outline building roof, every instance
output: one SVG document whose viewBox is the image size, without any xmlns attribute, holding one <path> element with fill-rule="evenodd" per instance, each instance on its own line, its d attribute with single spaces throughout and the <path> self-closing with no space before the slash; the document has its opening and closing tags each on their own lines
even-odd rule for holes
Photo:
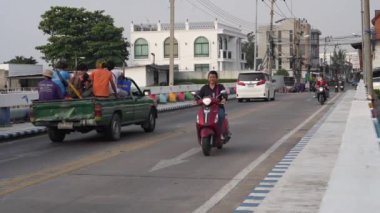
<svg viewBox="0 0 380 213">
<path fill-rule="evenodd" d="M 372 20 L 372 24 L 375 25 L 376 19 L 380 18 L 380 10 L 375 10 L 375 16 Z"/>
<path fill-rule="evenodd" d="M 355 49 L 362 49 L 362 42 L 358 42 L 356 43 L 352 43 L 351 46 Z"/>
<path fill-rule="evenodd" d="M 29 76 L 40 75 L 42 74 L 43 66 L 41 65 L 23 64 L 0 64 L 0 69 L 9 71 L 8 72 L 8 76 L 10 77 L 25 76 Z"/>
</svg>

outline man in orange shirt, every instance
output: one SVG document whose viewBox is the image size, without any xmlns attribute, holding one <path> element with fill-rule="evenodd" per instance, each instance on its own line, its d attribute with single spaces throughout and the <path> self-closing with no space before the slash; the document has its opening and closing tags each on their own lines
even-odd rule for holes
<svg viewBox="0 0 380 213">
<path fill-rule="evenodd" d="M 91 78 L 93 82 L 93 95 L 96 97 L 108 97 L 111 93 L 109 90 L 109 85 L 110 83 L 112 88 L 115 92 L 115 96 L 117 97 L 116 88 L 115 84 L 113 80 L 112 73 L 104 68 L 107 66 L 105 60 L 99 59 L 96 63 L 96 70 L 94 70 L 91 74 Z"/>
</svg>

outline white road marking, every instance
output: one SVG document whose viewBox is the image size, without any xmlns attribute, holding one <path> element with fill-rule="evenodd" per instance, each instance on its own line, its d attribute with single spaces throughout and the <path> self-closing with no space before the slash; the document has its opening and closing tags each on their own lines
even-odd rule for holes
<svg viewBox="0 0 380 213">
<path fill-rule="evenodd" d="M 181 154 L 174 158 L 166 160 L 162 160 L 155 165 L 150 171 L 151 172 L 152 172 L 165 168 L 183 163 L 187 161 L 185 159 L 200 152 L 200 148 L 193 148 Z"/>
<path fill-rule="evenodd" d="M 233 189 L 251 172 L 268 157 L 280 146 L 284 143 L 294 134 L 302 128 L 309 122 L 317 115 L 329 105 L 325 104 L 318 110 L 309 117 L 303 122 L 294 129 L 274 143 L 268 150 L 252 162 L 246 167 L 242 170 L 226 184 L 208 200 L 202 205 L 192 212 L 194 213 L 206 213 L 225 197 L 229 192 Z M 331 102 L 341 96 L 338 95 L 328 101 L 327 103 Z"/>
</svg>

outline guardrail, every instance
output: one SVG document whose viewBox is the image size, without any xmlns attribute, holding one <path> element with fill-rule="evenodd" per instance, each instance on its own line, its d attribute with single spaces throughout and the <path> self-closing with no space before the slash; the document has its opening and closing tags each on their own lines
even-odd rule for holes
<svg viewBox="0 0 380 213">
<path fill-rule="evenodd" d="M 38 91 L 25 91 L 17 90 L 17 92 L 13 92 L 4 94 L 0 94 L 0 126 L 5 126 L 9 125 L 10 121 L 15 120 L 27 118 L 27 116 L 31 102 L 31 100 L 38 99 Z M 174 102 L 188 100 L 193 97 L 189 94 L 185 94 L 191 91 L 198 91 L 204 84 L 193 84 L 191 85 L 165 86 L 151 87 L 146 87 L 141 89 L 147 89 L 151 90 L 151 98 L 155 100 L 159 103 L 164 104 L 168 102 Z M 228 90 L 232 94 L 234 94 L 235 83 L 224 83 L 224 85 Z"/>
</svg>

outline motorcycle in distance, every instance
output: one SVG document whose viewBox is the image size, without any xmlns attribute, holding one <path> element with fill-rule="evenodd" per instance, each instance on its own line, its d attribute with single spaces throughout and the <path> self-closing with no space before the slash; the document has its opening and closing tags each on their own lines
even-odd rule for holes
<svg viewBox="0 0 380 213">
<path fill-rule="evenodd" d="M 337 83 L 334 88 L 335 88 L 335 92 L 338 93 L 339 91 L 339 87 L 338 83 Z"/>
<path fill-rule="evenodd" d="M 320 86 L 317 90 L 317 96 L 316 96 L 319 103 L 322 105 L 324 104 L 326 100 L 328 95 L 327 94 L 326 88 L 322 86 Z"/>
<path fill-rule="evenodd" d="M 340 81 L 339 79 L 338 84 L 341 91 L 344 91 L 344 83 L 341 79 Z"/>
<path fill-rule="evenodd" d="M 195 92 L 191 92 L 201 107 L 197 112 L 196 127 L 198 142 L 202 149 L 202 151 L 205 156 L 209 156 L 211 152 L 211 148 L 215 147 L 222 150 L 224 144 L 225 144 L 230 140 L 229 131 L 229 127 L 227 118 L 223 119 L 222 128 L 219 127 L 218 122 L 218 113 L 220 109 L 219 105 L 221 97 L 226 96 L 226 91 L 222 90 L 216 98 L 206 97 L 205 96 L 202 100 Z"/>
</svg>

